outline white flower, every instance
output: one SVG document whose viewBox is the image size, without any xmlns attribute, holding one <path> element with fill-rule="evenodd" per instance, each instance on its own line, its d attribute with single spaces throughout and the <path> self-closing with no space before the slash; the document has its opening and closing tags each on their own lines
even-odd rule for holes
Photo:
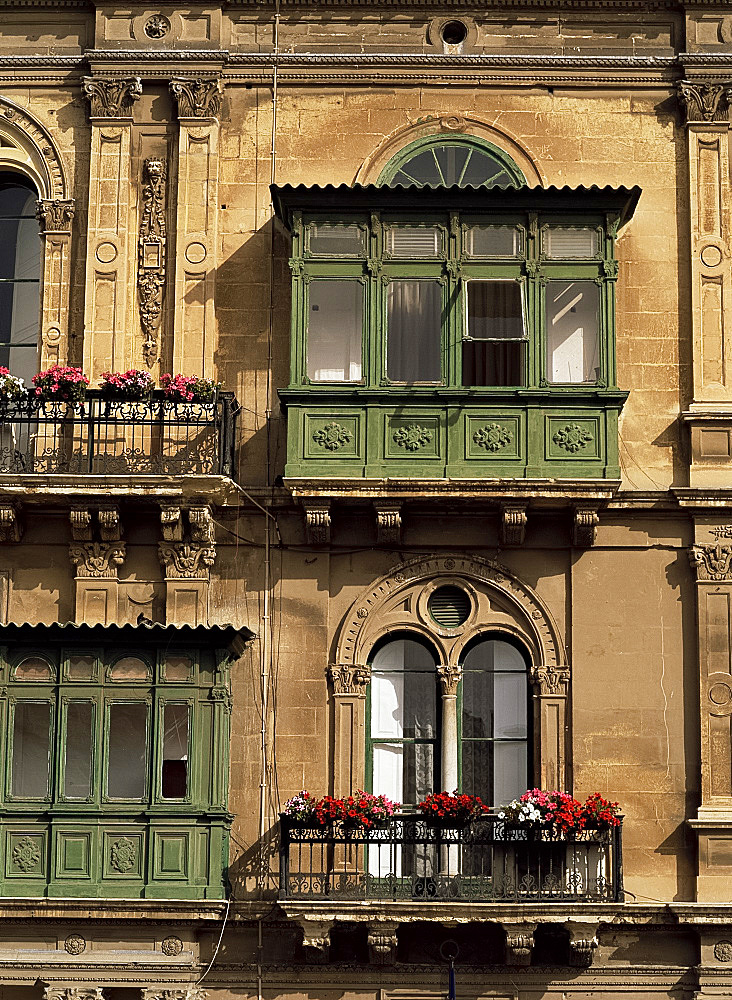
<svg viewBox="0 0 732 1000">
<path fill-rule="evenodd" d="M 505 819 L 505 812 L 502 811 L 498 813 L 498 818 L 501 819 Z"/>
</svg>

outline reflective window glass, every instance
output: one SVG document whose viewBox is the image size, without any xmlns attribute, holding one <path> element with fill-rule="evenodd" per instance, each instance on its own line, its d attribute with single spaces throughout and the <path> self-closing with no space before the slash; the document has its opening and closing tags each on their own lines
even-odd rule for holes
<svg viewBox="0 0 732 1000">
<path fill-rule="evenodd" d="M 168 703 L 164 706 L 163 717 L 163 727 L 162 798 L 182 798 L 186 796 L 188 785 L 189 705 L 180 703 Z"/>
<path fill-rule="evenodd" d="M 148 710 L 145 703 L 114 703 L 109 706 L 108 754 L 107 769 L 107 793 L 110 798 L 143 798 L 146 788 L 147 737 Z"/>
<path fill-rule="evenodd" d="M 310 281 L 307 341 L 307 377 L 315 382 L 346 382 L 359 381 L 362 376 L 362 317 L 363 285 L 357 280 L 322 279 Z"/>
<path fill-rule="evenodd" d="M 599 348 L 599 286 L 591 280 L 567 281 L 549 280 L 546 285 L 546 323 L 548 380 L 552 383 L 581 383 L 598 381 L 600 373 Z"/>
<path fill-rule="evenodd" d="M 51 720 L 51 705 L 46 702 L 18 701 L 15 706 L 13 724 L 12 777 L 11 787 L 12 795 L 18 797 L 42 798 L 48 794 L 49 786 Z"/>
<path fill-rule="evenodd" d="M 439 382 L 441 378 L 441 286 L 438 280 L 399 280 L 389 282 L 387 300 L 387 377 L 393 382 Z"/>
<path fill-rule="evenodd" d="M 86 798 L 91 794 L 92 774 L 93 716 L 93 704 L 87 701 L 73 701 L 68 704 L 66 715 L 66 741 L 64 775 L 64 797 L 69 798 Z"/>
<path fill-rule="evenodd" d="M 524 384 L 523 370 L 525 354 L 524 341 L 526 337 L 521 288 L 517 281 L 510 280 L 468 280 L 466 284 L 466 338 L 463 343 L 463 384 L 467 386 L 519 386 Z"/>
<path fill-rule="evenodd" d="M 38 223 L 35 216 L 37 193 L 5 174 L 0 179 L 0 365 L 8 367 L 14 375 L 21 377 L 29 384 L 32 377 L 38 370 L 38 354 L 41 248 Z"/>
</svg>

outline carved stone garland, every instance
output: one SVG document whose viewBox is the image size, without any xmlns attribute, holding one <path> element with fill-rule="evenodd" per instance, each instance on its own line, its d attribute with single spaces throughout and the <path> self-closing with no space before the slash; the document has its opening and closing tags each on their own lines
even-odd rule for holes
<svg viewBox="0 0 732 1000">
<path fill-rule="evenodd" d="M 138 267 L 137 284 L 138 288 L 140 321 L 144 337 L 143 355 L 149 368 L 157 362 L 159 347 L 158 341 L 166 276 L 166 249 L 167 233 L 165 211 L 166 169 L 163 162 L 156 158 L 147 158 L 144 163 L 144 176 L 142 188 L 142 204 L 138 240 Z"/>
</svg>

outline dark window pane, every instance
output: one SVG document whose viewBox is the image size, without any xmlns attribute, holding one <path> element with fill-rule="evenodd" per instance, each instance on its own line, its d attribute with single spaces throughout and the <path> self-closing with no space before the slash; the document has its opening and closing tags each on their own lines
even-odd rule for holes
<svg viewBox="0 0 732 1000">
<path fill-rule="evenodd" d="M 307 377 L 316 382 L 331 381 L 343 382 L 358 381 L 362 378 L 362 314 L 363 286 L 356 280 L 326 280 L 313 280 L 309 287 L 309 304 L 307 342 Z"/>
<path fill-rule="evenodd" d="M 492 186 L 497 184 L 510 185 L 514 182 L 505 167 L 487 150 L 459 141 L 448 141 L 434 144 L 428 148 L 419 150 L 403 162 L 391 181 L 389 185 L 447 185 L 474 186 L 481 185 Z"/>
<path fill-rule="evenodd" d="M 387 308 L 388 314 L 387 377 L 395 382 L 439 382 L 441 377 L 441 286 L 437 280 L 396 280 L 389 283 Z"/>
<path fill-rule="evenodd" d="M 66 720 L 66 747 L 64 777 L 64 793 L 66 798 L 87 798 L 91 793 L 92 771 L 92 756 L 93 734 L 92 729 L 93 707 L 91 702 L 71 702 L 68 706 Z"/>
<path fill-rule="evenodd" d="M 36 198 L 26 187 L 10 185 L 0 188 L 0 363 L 28 382 L 38 370 L 38 346 L 40 295 L 41 248 L 38 223 L 34 217 Z"/>
<path fill-rule="evenodd" d="M 187 793 L 188 745 L 189 737 L 189 708 L 187 704 L 171 703 L 165 705 L 163 715 L 164 732 L 163 737 L 162 798 L 183 798 Z"/>
<path fill-rule="evenodd" d="M 112 798 L 141 798 L 145 795 L 146 781 L 147 739 L 147 706 L 143 703 L 113 703 L 109 709 L 108 762 L 107 789 L 108 796 Z"/>
<path fill-rule="evenodd" d="M 598 332 L 599 318 L 599 287 L 593 280 L 561 281 L 551 280 L 546 286 L 547 368 L 549 381 L 553 383 L 571 383 L 594 382 L 599 376 Z"/>
<path fill-rule="evenodd" d="M 12 790 L 13 796 L 41 798 L 48 794 L 49 784 L 51 708 L 50 704 L 45 702 L 20 702 L 16 703 L 14 714 L 13 737 Z"/>
<path fill-rule="evenodd" d="M 515 257 L 523 254 L 523 235 L 521 230 L 513 226 L 472 226 L 467 233 L 467 251 L 469 255 L 477 257 Z"/>
<path fill-rule="evenodd" d="M 467 339 L 463 343 L 463 384 L 483 386 L 510 386 L 523 384 L 524 337 L 525 339 L 521 291 L 518 283 L 511 281 L 487 281 L 467 281 L 466 288 Z"/>
</svg>

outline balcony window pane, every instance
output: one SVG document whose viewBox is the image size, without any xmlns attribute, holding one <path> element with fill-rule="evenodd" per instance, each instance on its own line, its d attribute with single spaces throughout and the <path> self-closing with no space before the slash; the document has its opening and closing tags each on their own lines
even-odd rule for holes
<svg viewBox="0 0 732 1000">
<path fill-rule="evenodd" d="M 438 258 L 441 248 L 441 231 L 438 227 L 418 226 L 401 226 L 389 228 L 386 234 L 386 250 L 388 255 L 395 258 Z"/>
<path fill-rule="evenodd" d="M 479 257 L 514 257 L 523 255 L 523 232 L 515 226 L 471 226 L 467 233 L 467 251 L 470 256 Z"/>
<path fill-rule="evenodd" d="M 147 663 L 138 657 L 130 656 L 121 658 L 121 659 L 115 662 L 110 671 L 110 679 L 113 681 L 123 682 L 138 681 L 148 681 L 150 678 L 150 669 Z"/>
<path fill-rule="evenodd" d="M 441 286 L 437 280 L 393 280 L 388 287 L 387 314 L 388 333 L 387 354 L 387 376 L 391 381 L 408 383 L 421 382 L 439 382 L 441 378 Z"/>
<path fill-rule="evenodd" d="M 312 225 L 310 232 L 309 248 L 312 255 L 362 255 L 364 247 L 364 230 L 357 225 L 343 225 L 319 223 Z"/>
<path fill-rule="evenodd" d="M 492 803 L 497 804 L 508 803 L 520 795 L 526 790 L 527 782 L 527 743 L 497 742 L 494 745 L 494 791 Z"/>
<path fill-rule="evenodd" d="M 91 794 L 92 776 L 92 756 L 93 734 L 92 730 L 93 714 L 92 702 L 71 702 L 68 706 L 66 720 L 66 747 L 64 777 L 64 794 L 66 798 L 86 798 Z"/>
<path fill-rule="evenodd" d="M 27 384 L 38 369 L 38 351 L 41 247 L 38 223 L 35 218 L 36 194 L 24 186 L 7 182 L 0 185 L 0 365 L 9 367 L 12 373 L 25 379 Z"/>
<path fill-rule="evenodd" d="M 553 383 L 581 383 L 597 381 L 600 373 L 598 341 L 599 327 L 599 286 L 593 281 L 553 281 L 547 282 L 546 290 L 547 367 L 549 381 Z"/>
<path fill-rule="evenodd" d="M 107 793 L 110 798 L 121 798 L 136 799 L 144 797 L 146 785 L 147 735 L 147 705 L 141 703 L 112 703 L 109 708 L 108 758 Z"/>
<path fill-rule="evenodd" d="M 68 659 L 68 678 L 74 680 L 90 680 L 94 678 L 95 662 L 94 656 L 71 654 Z"/>
<path fill-rule="evenodd" d="M 16 703 L 14 714 L 13 733 L 12 796 L 42 798 L 48 794 L 49 782 L 51 720 L 51 705 L 46 702 L 25 702 L 21 701 Z"/>
<path fill-rule="evenodd" d="M 184 798 L 187 792 L 189 721 L 189 708 L 187 704 L 169 703 L 164 706 L 163 718 L 164 722 L 162 774 L 162 798 Z"/>
<path fill-rule="evenodd" d="M 14 671 L 14 678 L 19 681 L 30 682 L 38 682 L 54 680 L 54 671 L 50 664 L 46 660 L 39 657 L 27 657 L 18 664 Z"/>
<path fill-rule="evenodd" d="M 349 280 L 326 279 L 312 281 L 309 286 L 309 305 L 307 339 L 307 377 L 314 382 L 348 382 L 359 381 L 362 377 L 362 311 L 363 287 L 359 281 Z"/>
<path fill-rule="evenodd" d="M 463 343 L 463 384 L 467 386 L 506 386 L 523 385 L 523 369 L 525 332 L 521 288 L 516 281 L 472 280 L 466 283 L 467 338 Z"/>
<path fill-rule="evenodd" d="M 598 234 L 596 230 L 588 228 L 572 227 L 554 227 L 544 230 L 542 238 L 542 248 L 545 255 L 550 259 L 584 259 L 596 257 L 598 248 Z"/>
</svg>

